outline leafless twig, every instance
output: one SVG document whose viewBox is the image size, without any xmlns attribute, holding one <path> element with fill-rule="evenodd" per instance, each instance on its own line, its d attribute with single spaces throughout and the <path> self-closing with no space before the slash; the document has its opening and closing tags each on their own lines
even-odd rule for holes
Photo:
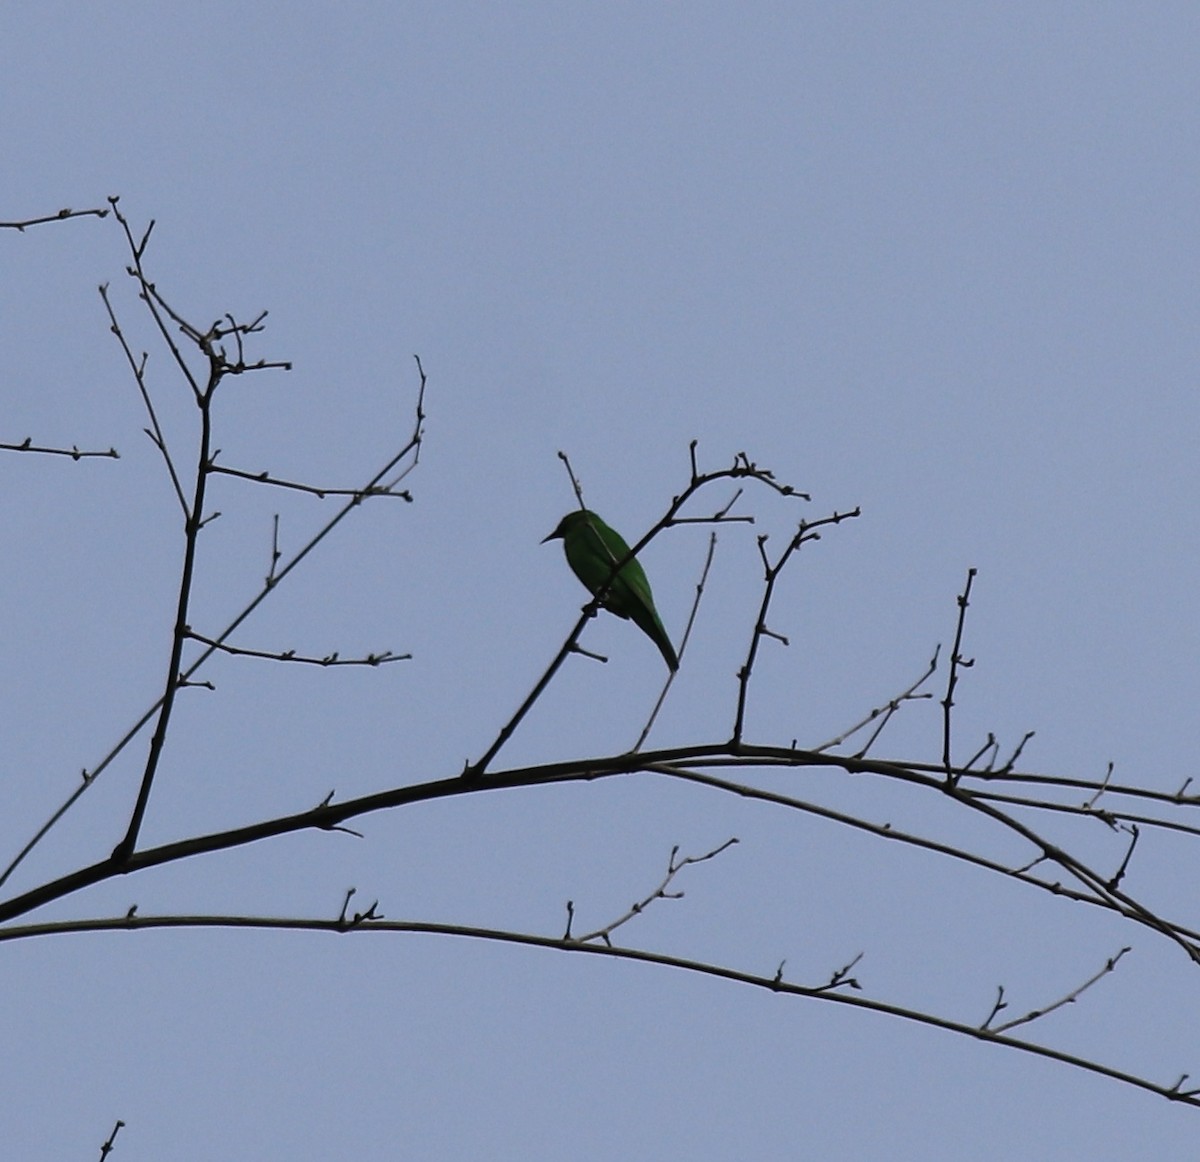
<svg viewBox="0 0 1200 1162">
<path fill-rule="evenodd" d="M 764 637 L 773 637 L 786 646 L 789 639 L 767 628 L 767 617 L 778 578 L 793 555 L 806 543 L 820 539 L 820 529 L 861 515 L 861 510 L 857 507 L 850 511 L 834 513 L 814 521 L 801 521 L 796 533 L 789 541 L 773 564 L 766 554 L 767 536 L 758 536 L 758 544 L 764 571 L 764 583 L 763 594 L 752 631 L 746 659 L 738 673 L 738 690 L 732 736 L 735 746 L 743 738 L 748 700 L 749 684 L 760 644 Z"/>
<path fill-rule="evenodd" d="M 738 842 L 737 837 L 732 837 L 702 856 L 689 856 L 677 861 L 679 846 L 675 844 L 670 855 L 667 871 L 659 885 L 643 899 L 635 903 L 622 915 L 603 927 L 576 938 L 579 944 L 599 940 L 612 947 L 611 934 L 617 929 L 639 915 L 657 899 L 680 899 L 685 894 L 681 891 L 672 892 L 667 890 L 678 873 L 685 867 L 712 859 Z"/>
<path fill-rule="evenodd" d="M 412 659 L 412 654 L 396 654 L 390 651 L 369 654 L 364 657 L 341 658 L 338 652 L 319 657 L 301 655 L 291 649 L 279 652 L 275 652 L 235 647 L 197 633 L 189 628 L 186 632 L 188 637 L 213 649 L 230 655 L 255 658 L 274 661 L 300 663 L 324 667 L 339 666 L 367 666 L 376 667 L 385 663 Z"/>
<path fill-rule="evenodd" d="M 0 221 L 0 229 L 14 229 L 22 233 L 28 227 L 62 221 L 67 219 L 94 216 L 100 218 L 105 218 L 110 211 L 106 208 L 96 208 L 76 211 L 69 208 L 64 208 L 52 214 L 28 219 L 21 221 Z"/>
<path fill-rule="evenodd" d="M 101 1147 L 100 1162 L 103 1162 L 115 1148 L 115 1140 L 119 1130 L 125 1126 L 124 1120 L 117 1120 L 111 1133 L 108 1139 Z"/>
<path fill-rule="evenodd" d="M 678 651 L 678 656 L 682 661 L 689 641 L 714 557 L 716 542 L 716 532 L 710 534 L 708 549 L 696 590 L 690 613 Z M 671 672 L 668 676 L 645 724 L 632 748 L 633 753 L 639 751 L 647 738 L 659 713 L 671 686 L 675 673 Z"/>
<path fill-rule="evenodd" d="M 980 1026 L 980 1030 L 995 1033 L 1004 1033 L 1023 1024 L 1030 1023 L 1058 1009 L 1075 1002 L 1077 998 L 1108 974 L 1113 971 L 1120 959 L 1132 949 L 1127 946 L 1120 949 L 1116 955 L 1108 959 L 1103 967 L 1087 980 L 1064 996 L 1043 1008 L 1031 1010 L 1022 1016 L 994 1026 L 990 1023 L 1008 1005 L 1004 1000 L 1004 987 L 999 985 L 997 998 L 988 1016 Z"/>
<path fill-rule="evenodd" d="M 871 734 L 861 749 L 855 752 L 857 757 L 865 757 L 891 718 L 906 701 L 929 699 L 932 695 L 928 693 L 917 693 L 936 670 L 940 653 L 940 643 L 922 675 L 906 689 L 891 699 L 882 707 L 873 709 L 860 721 L 834 738 L 811 749 L 820 752 L 830 750 L 840 745 L 857 733 L 878 720 L 880 724 Z"/>
<path fill-rule="evenodd" d="M 951 653 L 946 693 L 942 702 L 943 710 L 943 764 L 948 784 L 953 785 L 959 776 L 954 773 L 951 761 L 951 713 L 954 703 L 953 696 L 959 677 L 959 667 L 968 668 L 974 665 L 974 659 L 967 659 L 962 656 L 961 651 L 962 640 L 970 593 L 977 570 L 973 567 L 968 570 L 966 585 L 957 600 L 959 612 L 955 637 Z"/>
<path fill-rule="evenodd" d="M 56 455 L 69 457 L 76 461 L 85 458 L 119 458 L 119 454 L 115 448 L 111 448 L 106 451 L 96 451 L 80 450 L 76 445 L 69 449 L 33 445 L 31 436 L 19 444 L 0 443 L 0 450 L 27 452 L 50 455 Z"/>
<path fill-rule="evenodd" d="M 212 473 L 229 476 L 284 489 L 299 491 L 312 495 L 320 499 L 333 496 L 349 496 L 358 499 L 379 496 L 386 496 L 398 498 L 411 502 L 413 498 L 409 491 L 393 491 L 383 485 L 375 485 L 367 491 L 354 488 L 341 488 L 318 486 L 286 480 L 272 476 L 268 472 L 253 473 L 210 462 L 209 469 Z M 213 456 L 219 455 L 219 450 Z"/>
</svg>

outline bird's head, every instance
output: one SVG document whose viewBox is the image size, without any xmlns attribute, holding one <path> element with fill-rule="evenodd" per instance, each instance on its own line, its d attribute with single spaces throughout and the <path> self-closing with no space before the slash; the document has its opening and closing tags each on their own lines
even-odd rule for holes
<svg viewBox="0 0 1200 1162">
<path fill-rule="evenodd" d="M 554 539 L 564 539 L 574 527 L 587 520 L 590 514 L 585 510 L 574 510 L 563 517 L 553 531 L 544 538 L 541 543 L 546 543 Z"/>
</svg>

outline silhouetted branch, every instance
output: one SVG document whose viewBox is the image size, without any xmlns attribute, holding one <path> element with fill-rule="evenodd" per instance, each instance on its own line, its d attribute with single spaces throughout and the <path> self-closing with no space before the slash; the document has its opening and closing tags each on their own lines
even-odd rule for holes
<svg viewBox="0 0 1200 1162">
<path fill-rule="evenodd" d="M 118 340 L 134 378 L 152 426 L 145 431 L 164 459 L 176 496 L 186 521 L 189 517 L 188 502 L 169 450 L 146 384 L 145 372 L 148 355 L 144 351 L 140 360 L 135 359 L 109 299 L 107 284 L 100 284 L 99 292 L 110 319 L 110 329 Z"/>
<path fill-rule="evenodd" d="M 951 652 L 948 678 L 945 696 L 942 703 L 943 709 L 943 766 L 948 784 L 952 785 L 957 779 L 951 761 L 951 713 L 954 703 L 953 696 L 959 677 L 959 667 L 968 668 L 974 664 L 974 660 L 964 658 L 961 653 L 961 646 L 970 593 L 974 578 L 977 572 L 976 568 L 969 568 L 965 587 L 957 600 L 959 612 L 954 642 Z"/>
<path fill-rule="evenodd" d="M 1031 1010 L 1022 1016 L 1001 1024 L 992 1026 L 991 1021 L 1008 1006 L 1004 1000 L 1004 987 L 999 985 L 997 999 L 989 1015 L 980 1027 L 981 1031 L 988 1031 L 994 1033 L 1004 1033 L 1023 1024 L 1030 1023 L 1056 1010 L 1074 1002 L 1082 994 L 1115 969 L 1116 965 L 1125 954 L 1132 950 L 1127 946 L 1119 950 L 1115 956 L 1109 958 L 1101 969 L 1087 980 L 1064 996 L 1043 1008 Z"/>
<path fill-rule="evenodd" d="M 399 498 L 411 502 L 413 498 L 410 492 L 406 491 L 397 492 L 379 484 L 366 491 L 354 488 L 344 488 L 322 487 L 286 480 L 271 476 L 266 472 L 252 473 L 211 462 L 208 469 L 213 473 L 225 475 L 275 487 L 308 493 L 321 499 L 332 496 L 349 496 L 359 500 L 377 496 L 387 496 Z M 213 456 L 219 455 L 219 450 Z"/>
<path fill-rule="evenodd" d="M 85 458 L 119 458 L 119 454 L 115 448 L 111 448 L 106 451 L 96 451 L 80 450 L 77 446 L 67 449 L 33 445 L 31 437 L 27 437 L 21 444 L 0 443 L 0 450 L 64 456 L 69 457 L 76 461 Z"/>
<path fill-rule="evenodd" d="M 235 647 L 187 629 L 187 637 L 228 655 L 256 658 L 266 660 L 309 664 L 323 667 L 340 666 L 367 666 L 376 667 L 385 663 L 411 659 L 411 654 L 396 654 L 390 651 L 369 654 L 364 657 L 341 658 L 338 652 L 319 657 L 299 655 L 293 650 L 274 652 Z"/>
<path fill-rule="evenodd" d="M 0 887 L 135 737 L 157 716 L 158 724 L 129 826 L 113 855 L 123 860 L 132 853 L 165 737 L 175 690 L 193 683 L 193 675 L 219 647 L 211 644 L 185 669 L 180 669 L 180 655 L 187 625 L 186 615 L 195 562 L 197 535 L 211 517 L 202 516 L 204 485 L 209 473 L 211 431 L 210 410 L 214 390 L 223 376 L 252 369 L 286 367 L 285 363 L 246 364 L 239 345 L 237 365 L 229 364 L 219 341 L 230 336 L 254 332 L 261 327 L 262 314 L 250 324 L 216 324 L 205 333 L 181 321 L 147 280 L 141 263 L 153 226 L 153 221 L 138 242 L 113 199 L 109 200 L 135 260 L 129 270 L 141 288 L 141 296 L 192 389 L 201 419 L 196 485 L 191 502 L 184 495 L 146 389 L 143 361 L 135 360 L 110 308 L 110 317 L 152 419 L 151 436 L 166 459 L 185 519 L 184 559 L 177 605 L 177 618 L 164 691 L 96 766 L 85 770 L 83 779 L 0 873 Z M 423 404 L 427 380 L 419 357 L 414 356 L 420 378 L 412 433 L 406 443 L 278 571 L 274 571 L 259 591 L 221 633 L 211 640 L 221 644 L 256 610 L 278 583 L 303 561 L 366 496 L 379 489 L 392 490 L 419 462 L 425 415 Z M 199 348 L 209 365 L 208 377 L 202 389 L 162 321 L 165 312 Z M 106 287 L 100 290 L 107 306 Z M 381 483 L 395 473 L 391 483 Z"/>
<path fill-rule="evenodd" d="M 125 1126 L 124 1120 L 117 1120 L 111 1133 L 108 1139 L 101 1147 L 100 1162 L 103 1162 L 114 1149 L 115 1140 L 119 1130 Z"/>
<path fill-rule="evenodd" d="M 716 532 L 710 534 L 708 549 L 696 590 L 692 606 L 678 650 L 678 656 L 682 662 L 689 641 L 714 557 L 716 542 Z M 644 743 L 650 732 L 670 689 L 675 673 L 670 672 L 642 730 L 631 750 L 637 752 Z"/>
<path fill-rule="evenodd" d="M 685 893 L 681 891 L 671 892 L 667 890 L 678 873 L 685 867 L 712 859 L 739 841 L 734 836 L 702 856 L 690 856 L 676 862 L 680 846 L 676 845 L 671 850 L 666 874 L 656 888 L 640 901 L 636 902 L 622 915 L 601 928 L 576 938 L 581 944 L 599 939 L 611 947 L 611 934 L 618 928 L 640 914 L 655 901 L 661 899 L 681 899 Z"/>
<path fill-rule="evenodd" d="M 106 217 L 109 211 L 105 208 L 95 208 L 77 211 L 69 208 L 64 208 L 52 214 L 19 221 L 0 221 L 0 229 L 6 228 L 24 232 L 28 227 L 62 221 L 73 218 L 92 216 L 100 218 Z"/>
<path fill-rule="evenodd" d="M 767 535 L 760 535 L 757 540 L 764 571 L 764 589 L 752 632 L 746 659 L 738 673 L 738 690 L 732 736 L 735 745 L 741 741 L 744 733 L 749 684 L 761 640 L 765 637 L 773 637 L 785 646 L 789 644 L 787 638 L 770 630 L 767 624 L 767 614 L 774 594 L 776 582 L 792 556 L 807 542 L 820 539 L 820 528 L 858 517 L 862 511 L 857 507 L 851 511 L 839 512 L 812 522 L 801 521 L 796 533 L 784 548 L 776 562 L 771 563 L 766 554 Z"/>
<path fill-rule="evenodd" d="M 825 983 L 813 986 L 783 981 L 781 973 L 766 976 L 700 960 L 591 941 L 550 937 L 508 930 L 430 922 L 375 919 L 364 913 L 360 921 L 240 916 L 128 916 L 124 918 L 62 921 L 0 930 L 0 941 L 55 934 L 174 928 L 211 928 L 327 932 L 354 935 L 412 934 L 447 936 L 612 958 L 688 972 L 784 995 L 841 1005 L 956 1034 L 1077 1068 L 1191 1107 L 1200 1108 L 1200 1089 L 1183 1089 L 1187 1073 L 1169 1086 L 1106 1064 L 1002 1033 L 863 995 L 861 985 L 846 992 L 838 986 L 850 984 L 843 977 L 861 957 L 857 957 Z"/>
<path fill-rule="evenodd" d="M 930 699 L 931 693 L 917 693 L 923 685 L 936 671 L 941 648 L 939 643 L 923 674 L 906 689 L 891 699 L 882 707 L 873 709 L 860 721 L 834 738 L 813 748 L 817 752 L 831 750 L 878 720 L 878 726 L 871 734 L 862 748 L 855 753 L 858 758 L 865 757 L 869 750 L 893 716 L 906 701 Z"/>
</svg>

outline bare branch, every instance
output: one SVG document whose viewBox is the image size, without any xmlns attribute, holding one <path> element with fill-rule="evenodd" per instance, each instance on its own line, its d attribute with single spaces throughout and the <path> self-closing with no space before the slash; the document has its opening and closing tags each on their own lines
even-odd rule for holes
<svg viewBox="0 0 1200 1162">
<path fill-rule="evenodd" d="M 355 912 L 352 916 L 347 915 L 350 900 L 358 891 L 352 887 L 347 890 L 341 909 L 337 923 L 337 930 L 344 933 L 369 921 L 374 922 L 385 919 L 378 911 L 378 900 L 374 901 L 365 912 Z"/>
<path fill-rule="evenodd" d="M 64 208 L 53 214 L 19 221 L 0 221 L 0 229 L 8 228 L 23 232 L 28 227 L 62 221 L 73 218 L 92 216 L 103 218 L 110 212 L 107 208 L 96 208 L 76 211 L 69 208 Z"/>
<path fill-rule="evenodd" d="M 111 1133 L 108 1139 L 101 1147 L 100 1162 L 103 1162 L 114 1149 L 115 1139 L 120 1129 L 124 1127 L 126 1123 L 122 1120 L 117 1120 Z"/>
<path fill-rule="evenodd" d="M 385 663 L 412 659 L 412 654 L 397 654 L 386 650 L 361 657 L 341 658 L 338 652 L 320 657 L 299 655 L 295 650 L 274 652 L 235 647 L 197 633 L 188 628 L 187 633 L 188 637 L 225 654 L 273 661 L 309 664 L 323 667 L 340 666 L 365 666 L 376 667 Z"/>
<path fill-rule="evenodd" d="M 1074 1003 L 1077 998 L 1108 974 L 1112 972 L 1120 959 L 1132 949 L 1127 946 L 1120 949 L 1116 955 L 1109 958 L 1100 970 L 1066 995 L 1041 1009 L 1032 1010 L 1022 1016 L 996 1026 L 991 1025 L 992 1019 L 1007 1006 L 1003 1001 L 1004 990 L 1001 985 L 998 991 L 998 999 L 988 1017 L 980 1027 L 981 1031 L 989 1031 L 995 1033 L 1004 1033 L 1023 1024 L 1030 1023 L 1064 1006 Z"/>
<path fill-rule="evenodd" d="M 146 431 L 165 461 L 175 493 L 186 521 L 189 516 L 188 502 L 169 450 L 146 384 L 145 371 L 148 355 L 144 352 L 140 360 L 135 358 L 117 318 L 108 296 L 108 284 L 100 284 L 99 292 L 110 319 L 111 331 L 116 337 L 125 355 L 151 422 L 151 428 Z"/>
<path fill-rule="evenodd" d="M 776 582 L 792 556 L 807 542 L 820 539 L 820 528 L 860 516 L 862 511 L 857 507 L 847 512 L 835 512 L 831 515 L 811 522 L 803 520 L 775 563 L 771 563 L 766 552 L 766 536 L 759 536 L 757 541 L 764 570 L 764 587 L 761 601 L 751 636 L 746 659 L 738 673 L 738 690 L 732 740 L 735 745 L 743 738 L 748 699 L 749 684 L 760 642 L 765 637 L 772 637 L 787 645 L 787 638 L 768 630 L 767 615 L 774 594 Z"/>
<path fill-rule="evenodd" d="M 996 1031 L 864 996 L 860 986 L 846 991 L 836 986 L 850 982 L 841 979 L 861 958 L 857 957 L 824 984 L 810 987 L 783 981 L 781 972 L 764 976 L 705 961 L 620 946 L 497 929 L 418 921 L 376 920 L 363 913 L 370 922 L 347 923 L 345 919 L 307 919 L 243 916 L 133 916 L 121 918 L 80 919 L 0 929 L 0 941 L 63 933 L 180 928 L 213 928 L 332 932 L 348 935 L 418 934 L 448 936 L 612 958 L 674 969 L 758 988 L 774 993 L 846 1006 L 953 1033 L 1077 1068 L 1191 1107 L 1200 1108 L 1200 1090 L 1182 1088 L 1189 1075 L 1185 1073 L 1169 1086 L 1115 1067 Z"/>
<path fill-rule="evenodd" d="M 1114 763 L 1110 761 L 1107 765 L 1106 773 L 1099 787 L 1083 806 L 1088 808 L 1092 808 L 1106 791 L 1111 780 L 1114 770 Z"/>
<path fill-rule="evenodd" d="M 678 844 L 673 847 L 669 858 L 667 872 L 657 887 L 643 899 L 633 904 L 627 912 L 603 927 L 576 938 L 578 942 L 602 941 L 611 946 L 611 934 L 643 911 L 657 899 L 680 899 L 685 894 L 681 891 L 671 892 L 667 890 L 677 874 L 685 867 L 712 859 L 738 842 L 737 837 L 732 837 L 702 856 L 688 856 L 677 862 Z M 573 906 L 569 913 L 573 917 Z"/>
<path fill-rule="evenodd" d="M 572 489 L 577 500 L 580 509 L 586 508 L 581 485 L 574 472 L 567 454 L 563 450 L 558 450 L 557 455 L 563 464 L 568 474 Z"/>
<path fill-rule="evenodd" d="M 119 458 L 119 454 L 114 447 L 106 451 L 96 451 L 80 450 L 77 446 L 67 449 L 33 445 L 31 437 L 27 437 L 21 444 L 0 443 L 0 450 L 37 453 L 41 454 L 65 456 L 77 461 L 86 458 Z"/>
<path fill-rule="evenodd" d="M 807 498 L 739 451 L 725 469 L 701 473 L 692 440 L 687 483 L 623 560 L 610 560 L 611 570 L 550 664 L 480 758 L 458 774 L 336 802 L 333 792 L 306 810 L 148 848 L 138 848 L 149 797 L 162 759 L 179 689 L 213 686 L 200 669 L 215 654 L 324 666 L 374 666 L 411 657 L 387 651 L 346 658 L 237 647 L 228 640 L 279 583 L 356 507 L 371 496 L 413 497 L 400 484 L 418 464 L 423 440 L 425 372 L 415 356 L 420 384 L 409 441 L 361 488 L 329 488 L 221 465 L 215 438 L 217 388 L 229 377 L 292 366 L 286 361 L 255 358 L 254 345 L 266 326 L 266 310 L 243 322 L 228 312 L 206 326 L 192 323 L 149 281 L 145 259 L 155 223 L 137 235 L 112 198 L 109 207 L 125 239 L 137 295 L 191 393 L 196 433 L 188 464 L 168 442 L 148 381 L 148 354 L 133 351 L 104 285 L 99 292 L 142 399 L 149 437 L 162 457 L 183 516 L 180 569 L 169 658 L 157 701 L 97 766 L 84 772 L 74 791 L 0 876 L 0 885 L 135 736 L 152 725 L 136 797 L 123 838 L 108 857 L 42 882 L 0 903 L 0 926 L 98 883 L 302 830 L 362 835 L 349 824 L 362 816 L 460 795 L 629 775 L 653 775 L 748 799 L 948 858 L 1061 899 L 1096 907 L 1169 941 L 1200 966 L 1200 933 L 1130 894 L 1123 886 L 1142 835 L 1151 843 L 1165 831 L 1200 838 L 1190 778 L 1174 793 L 1114 783 L 1111 762 L 1102 780 L 1041 775 L 1014 769 L 1033 733 L 1027 732 L 1004 762 L 992 732 L 965 763 L 952 757 L 952 719 L 958 681 L 975 660 L 964 655 L 965 619 L 977 570 L 970 568 L 962 590 L 941 709 L 941 762 L 935 737 L 929 762 L 867 759 L 883 731 L 907 702 L 934 698 L 927 688 L 938 666 L 938 651 L 918 680 L 815 751 L 746 741 L 750 683 L 763 642 L 790 640 L 771 623 L 783 571 L 823 528 L 859 515 L 858 508 L 799 523 L 778 553 L 765 535 L 755 540 L 764 576 L 726 741 L 641 752 L 673 680 L 668 678 L 631 752 L 493 772 L 490 766 L 572 652 L 605 661 L 578 642 L 626 564 L 667 528 L 683 524 L 755 523 L 744 502 L 753 484 L 785 497 Z M 1167 1086 L 1008 1035 L 1075 1001 L 1113 970 L 1129 948 L 1123 948 L 1086 981 L 1050 1004 L 1000 1024 L 1010 1005 L 1002 985 L 983 1025 L 971 1026 L 862 995 L 860 953 L 820 982 L 798 985 L 784 979 L 785 960 L 767 977 L 724 966 L 614 946 L 616 934 L 656 901 L 682 898 L 676 878 L 687 865 L 711 860 L 738 841 L 731 839 L 703 855 L 680 858 L 677 845 L 657 886 L 604 926 L 575 937 L 575 901 L 567 901 L 566 930 L 560 938 L 441 924 L 387 921 L 375 900 L 364 910 L 352 910 L 356 889 L 346 889 L 338 916 L 311 921 L 237 917 L 139 917 L 136 903 L 121 917 L 0 928 L 0 940 L 55 933 L 175 926 L 289 927 L 338 932 L 423 932 L 503 941 L 662 964 L 806 998 L 846 1003 L 1057 1060 L 1200 1107 L 1200 1089 L 1184 1089 L 1188 1074 Z M 314 496 L 339 498 L 336 512 L 298 552 L 285 559 L 275 516 L 269 570 L 261 588 L 223 631 L 211 637 L 192 632 L 188 619 L 199 566 L 202 531 L 221 514 L 206 508 L 208 479 L 216 474 Z M 872 808 L 835 809 L 802 797 L 809 784 L 831 785 L 865 777 L 888 780 L 889 802 L 937 795 L 938 820 L 968 821 L 970 839 L 944 841 L 865 816 Z M 679 651 L 687 650 L 714 558 L 716 537 L 712 532 Z M 107 452 L 38 446 L 29 438 L 0 450 L 65 456 L 117 458 L 115 448 Z M 0 225 L 16 228 L 106 211 L 62 211 L 58 216 Z M 584 489 L 565 453 L 560 452 L 576 501 L 583 506 Z M 703 515 L 694 497 L 705 488 L 715 499 L 711 515 Z M 853 756 L 830 753 L 852 737 L 861 748 Z M 1005 858 L 981 855 L 998 839 Z M 109 1154 L 123 1122 L 118 1122 L 101 1153 Z"/>
<path fill-rule="evenodd" d="M 271 476 L 265 471 L 258 473 L 252 473 L 211 462 L 208 467 L 210 472 L 229 476 L 284 489 L 299 491 L 313 495 L 320 499 L 332 496 L 349 496 L 359 500 L 377 496 L 385 496 L 398 498 L 411 502 L 413 498 L 408 490 L 396 492 L 383 485 L 374 486 L 368 491 L 352 488 L 321 487 L 287 480 Z"/>
<path fill-rule="evenodd" d="M 955 688 L 959 679 L 959 667 L 968 668 L 974 665 L 974 660 L 964 658 L 961 653 L 961 646 L 970 593 L 977 570 L 973 567 L 968 570 L 966 585 L 957 600 L 959 611 L 955 638 L 951 653 L 946 693 L 942 703 L 944 715 L 943 722 L 943 764 L 948 784 L 953 785 L 959 777 L 954 772 L 951 761 L 951 712 L 954 704 L 953 697 Z"/>
<path fill-rule="evenodd" d="M 849 975 L 852 969 L 863 959 L 864 953 L 860 951 L 847 963 L 832 973 L 828 982 L 820 987 L 818 991 L 829 991 L 839 988 L 850 988 L 861 991 L 862 987 L 857 978 Z"/>
<path fill-rule="evenodd" d="M 830 750 L 840 745 L 857 733 L 878 720 L 879 725 L 856 755 L 861 758 L 865 756 L 891 718 L 906 701 L 927 699 L 932 696 L 928 693 L 918 693 L 921 687 L 936 671 L 941 648 L 939 644 L 935 649 L 934 653 L 926 669 L 919 678 L 903 691 L 891 699 L 882 707 L 873 709 L 860 721 L 836 737 L 813 748 L 818 752 Z"/>
<path fill-rule="evenodd" d="M 712 532 L 710 536 L 708 548 L 690 613 L 678 651 L 678 657 L 682 660 L 690 638 L 711 566 L 714 558 L 716 542 L 716 533 Z M 647 738 L 670 689 L 676 673 L 670 672 L 643 728 L 632 748 L 633 753 L 639 751 Z"/>
</svg>

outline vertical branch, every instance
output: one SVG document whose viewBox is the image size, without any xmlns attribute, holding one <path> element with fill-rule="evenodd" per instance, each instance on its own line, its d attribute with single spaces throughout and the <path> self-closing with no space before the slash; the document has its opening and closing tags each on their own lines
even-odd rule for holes
<svg viewBox="0 0 1200 1162">
<path fill-rule="evenodd" d="M 110 319 L 112 333 L 117 337 L 136 382 L 151 423 L 151 428 L 145 430 L 164 458 L 175 493 L 186 521 L 188 517 L 187 501 L 147 387 L 145 374 L 147 357 L 144 352 L 141 361 L 135 359 L 117 319 L 108 296 L 108 284 L 100 284 L 99 292 Z"/>
<path fill-rule="evenodd" d="M 155 223 L 152 219 L 139 242 L 135 240 L 129 223 L 118 208 L 118 198 L 112 196 L 109 200 L 115 217 L 125 236 L 133 261 L 127 272 L 138 282 L 141 298 L 158 329 L 160 336 L 190 388 L 197 403 L 202 399 L 203 391 L 164 320 L 160 307 L 169 310 L 156 291 L 155 284 L 149 281 L 141 264 Z M 205 337 L 194 327 L 187 323 L 172 311 L 169 315 L 188 339 L 202 347 Z"/>
<path fill-rule="evenodd" d="M 748 696 L 748 686 L 761 639 L 766 636 L 773 637 L 785 646 L 789 644 L 787 637 L 769 629 L 766 621 L 776 582 L 791 556 L 807 541 L 819 539 L 821 534 L 815 530 L 826 525 L 836 525 L 846 519 L 858 517 L 862 511 L 857 507 L 851 511 L 840 513 L 835 511 L 832 515 L 813 522 L 801 521 L 799 528 L 774 565 L 769 562 L 765 549 L 766 535 L 758 536 L 758 545 L 764 569 L 765 585 L 746 660 L 738 672 L 738 696 L 731 744 L 736 747 L 742 742 Z"/>
<path fill-rule="evenodd" d="M 137 798 L 126 833 L 113 852 L 113 859 L 120 863 L 126 862 L 134 850 L 143 820 L 151 789 L 164 747 L 176 694 L 182 683 L 181 660 L 189 622 L 188 613 L 193 584 L 198 536 L 203 523 L 203 510 L 211 457 L 211 406 L 214 392 L 223 374 L 223 360 L 209 342 L 210 372 L 208 382 L 198 399 L 201 426 L 195 488 L 190 504 L 186 509 L 184 553 L 177 604 L 177 610 L 166 680 L 147 760 Z"/>
<path fill-rule="evenodd" d="M 942 702 L 943 712 L 943 753 L 942 760 L 948 785 L 956 785 L 958 776 L 954 775 L 951 758 L 951 713 L 954 703 L 953 696 L 958 680 L 959 667 L 968 668 L 974 665 L 974 659 L 964 659 L 961 654 L 961 646 L 970 593 L 977 569 L 972 567 L 968 569 L 966 584 L 963 591 L 957 599 L 959 612 L 955 637 L 951 652 L 946 694 Z"/>
<path fill-rule="evenodd" d="M 557 453 L 558 458 L 562 461 L 569 476 L 574 493 L 578 502 L 578 506 L 582 511 L 587 507 L 583 497 L 582 486 L 574 472 L 567 455 L 564 451 L 560 450 Z"/>
<path fill-rule="evenodd" d="M 700 578 L 697 583 L 691 611 L 680 644 L 678 654 L 681 660 L 687 647 L 695 622 L 713 560 L 717 541 L 717 533 L 711 532 L 707 552 Z M 638 753 L 649 734 L 660 711 L 675 675 L 671 673 L 668 677 L 656 702 L 637 740 L 631 749 L 631 753 Z"/>
<path fill-rule="evenodd" d="M 801 521 L 800 529 L 774 568 L 768 561 L 765 550 L 766 535 L 759 535 L 757 541 L 764 568 L 765 584 L 746 659 L 738 673 L 738 692 L 732 738 L 732 742 L 736 745 L 742 741 L 748 697 L 748 686 L 761 638 L 770 632 L 766 626 L 766 616 L 773 594 L 775 582 L 783 563 L 797 546 L 807 526 Z M 788 638 L 772 634 L 786 646 Z"/>
</svg>

